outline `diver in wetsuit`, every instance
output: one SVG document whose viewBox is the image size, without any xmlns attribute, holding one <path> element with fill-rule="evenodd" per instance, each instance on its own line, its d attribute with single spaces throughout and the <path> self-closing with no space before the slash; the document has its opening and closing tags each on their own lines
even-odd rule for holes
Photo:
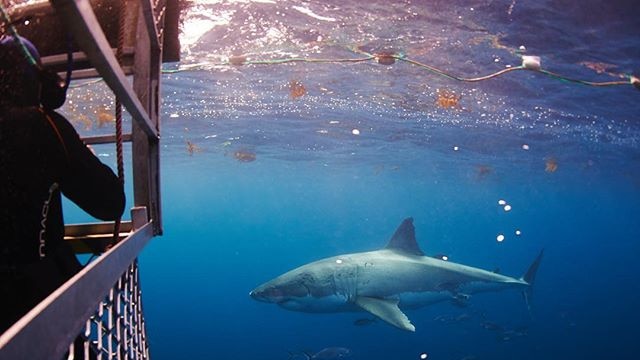
<svg viewBox="0 0 640 360">
<path fill-rule="evenodd" d="M 62 105 L 66 93 L 59 91 L 41 67 L 38 52 L 28 40 L 5 35 L 0 42 L 0 334 L 38 303 L 82 268 L 70 246 L 64 240 L 64 224 L 61 203 L 61 193 L 91 215 L 102 220 L 115 220 L 122 214 L 125 203 L 124 187 L 110 168 L 102 163 L 82 141 L 72 125 L 62 116 L 51 109 Z M 51 93 L 61 95 L 61 99 L 51 99 Z"/>
</svg>

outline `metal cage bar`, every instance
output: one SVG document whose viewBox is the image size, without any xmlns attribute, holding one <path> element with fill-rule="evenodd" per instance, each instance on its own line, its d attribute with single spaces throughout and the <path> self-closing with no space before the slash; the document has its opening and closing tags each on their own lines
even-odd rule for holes
<svg viewBox="0 0 640 360">
<path fill-rule="evenodd" d="M 69 21 L 68 25 L 75 35 L 74 39 L 78 42 L 91 61 L 92 65 L 96 68 L 110 88 L 120 96 L 124 105 L 133 118 L 142 128 L 150 139 L 159 141 L 159 134 L 144 108 L 134 93 L 118 63 L 92 9 L 88 0 L 51 0 L 52 5 L 56 8 L 56 12 L 63 18 L 70 19 L 76 19 L 80 21 Z"/>
<path fill-rule="evenodd" d="M 146 223 L 135 231 L 129 236 L 82 270 L 35 307 L 13 326 L 0 336 L 0 359 L 61 359 L 85 324 L 87 319 L 91 317 L 97 307 L 102 305 L 102 299 L 118 281 L 122 274 L 122 269 L 128 269 L 142 249 L 153 236 L 153 228 L 151 223 Z"/>
<path fill-rule="evenodd" d="M 122 1 L 129 11 L 125 14 L 130 33 L 136 37 L 129 48 L 134 49 L 123 68 L 119 66 L 88 0 L 50 0 L 58 15 L 69 28 L 82 51 L 73 55 L 78 60 L 88 60 L 95 70 L 82 68 L 80 77 L 99 75 L 121 100 L 133 119 L 132 133 L 124 139 L 132 142 L 134 190 L 134 205 L 131 223 L 123 222 L 121 232 L 122 240 L 95 260 L 46 298 L 9 329 L 0 336 L 0 359 L 50 359 L 73 358 L 80 346 L 81 358 L 116 359 L 149 359 L 149 351 L 144 320 L 137 257 L 142 249 L 152 237 L 162 233 L 160 205 L 159 164 L 159 111 L 160 69 L 164 29 L 165 0 Z M 67 225 L 67 240 L 80 244 L 92 239 L 104 240 L 113 224 L 107 223 Z M 114 136 L 88 138 L 89 142 L 100 143 L 112 141 Z M 54 55 L 49 60 L 54 67 L 61 60 Z M 125 74 L 133 74 L 133 85 L 128 80 Z"/>
</svg>

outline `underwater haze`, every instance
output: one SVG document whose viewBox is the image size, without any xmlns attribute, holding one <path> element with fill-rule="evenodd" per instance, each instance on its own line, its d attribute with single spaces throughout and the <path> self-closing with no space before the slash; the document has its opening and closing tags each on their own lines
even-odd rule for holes
<svg viewBox="0 0 640 360">
<path fill-rule="evenodd" d="M 165 66 L 162 78 L 162 200 L 164 235 L 153 240 L 139 257 L 146 324 L 152 359 L 300 359 L 328 348 L 345 348 L 352 359 L 388 360 L 415 359 L 479 360 L 546 359 L 638 359 L 640 355 L 640 261 L 640 92 L 628 82 L 640 64 L 640 22 L 635 1 L 439 1 L 233 1 L 195 0 L 188 5 L 182 16 L 182 60 Z M 441 303 L 405 312 L 417 329 L 415 333 L 399 330 L 365 313 L 310 314 L 290 311 L 248 297 L 253 288 L 293 268 L 326 257 L 383 248 L 402 220 L 413 216 L 418 244 L 427 255 L 445 254 L 451 261 L 519 278 L 543 248 L 545 254 L 536 277 L 530 312 L 518 291 L 476 294 L 465 304 Z M 110 109 L 104 84 L 78 83 L 64 111 L 84 135 L 114 131 L 110 122 L 97 124 L 78 114 L 87 109 Z M 464 81 L 522 65 L 521 56 L 540 56 L 541 68 L 567 78 L 526 70 L 509 72 L 486 80 Z M 96 149 L 105 163 L 115 164 L 114 148 L 100 144 Z M 565 78 L 596 82 L 627 82 L 609 86 L 575 83 Z M 69 208 L 66 220 L 82 217 Z"/>
</svg>

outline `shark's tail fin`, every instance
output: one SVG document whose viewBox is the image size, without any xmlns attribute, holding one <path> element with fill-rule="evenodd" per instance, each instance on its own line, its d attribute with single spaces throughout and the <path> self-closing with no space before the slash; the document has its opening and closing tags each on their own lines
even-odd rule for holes
<svg viewBox="0 0 640 360">
<path fill-rule="evenodd" d="M 529 267 L 525 274 L 519 279 L 526 282 L 529 286 L 523 291 L 523 296 L 525 300 L 527 307 L 530 312 L 531 306 L 530 308 L 530 303 L 532 295 L 532 291 L 537 271 L 541 262 L 545 250 L 541 250 L 539 254 Z"/>
</svg>

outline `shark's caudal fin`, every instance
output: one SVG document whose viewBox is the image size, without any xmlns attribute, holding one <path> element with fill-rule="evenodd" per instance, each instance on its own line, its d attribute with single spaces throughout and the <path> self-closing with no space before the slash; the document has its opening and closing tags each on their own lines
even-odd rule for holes
<svg viewBox="0 0 640 360">
<path fill-rule="evenodd" d="M 413 223 L 413 218 L 409 217 L 404 220 L 397 229 L 387 245 L 385 249 L 397 250 L 414 255 L 424 256 L 424 254 L 419 247 L 416 240 L 415 235 L 415 229 Z"/>
<path fill-rule="evenodd" d="M 533 286 L 537 272 L 543 256 L 545 250 L 541 250 L 539 254 L 530 266 L 526 272 L 520 279 L 524 281 L 529 285 L 523 292 L 523 296 L 525 300 L 528 309 L 531 310 L 530 304 L 532 293 Z"/>
</svg>

